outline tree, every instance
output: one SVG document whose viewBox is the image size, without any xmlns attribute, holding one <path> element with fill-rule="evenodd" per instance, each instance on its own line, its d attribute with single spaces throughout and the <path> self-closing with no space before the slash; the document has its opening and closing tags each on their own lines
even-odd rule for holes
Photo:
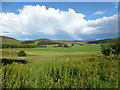
<svg viewBox="0 0 120 90">
<path fill-rule="evenodd" d="M 74 46 L 74 44 L 71 44 L 71 46 Z"/>
<path fill-rule="evenodd" d="M 63 44 L 59 44 L 58 47 L 63 47 Z"/>
<path fill-rule="evenodd" d="M 66 44 L 64 44 L 64 47 L 71 47 Z"/>
<path fill-rule="evenodd" d="M 24 51 L 20 51 L 18 54 L 18 56 L 26 56 L 26 53 Z"/>
<path fill-rule="evenodd" d="M 25 44 L 36 43 L 33 41 L 25 41 L 21 42 L 21 44 Z"/>
<path fill-rule="evenodd" d="M 106 56 L 108 56 L 113 54 L 116 55 L 120 54 L 120 43 L 113 43 L 115 44 L 110 44 L 106 46 L 105 46 L 102 44 L 101 43 L 102 53 Z"/>
</svg>

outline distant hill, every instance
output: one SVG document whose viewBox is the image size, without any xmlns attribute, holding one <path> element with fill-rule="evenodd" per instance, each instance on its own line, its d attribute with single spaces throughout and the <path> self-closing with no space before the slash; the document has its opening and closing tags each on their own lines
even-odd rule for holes
<svg viewBox="0 0 120 90">
<path fill-rule="evenodd" d="M 0 40 L 2 40 L 2 42 L 0 42 L 0 44 L 20 44 L 22 42 L 13 38 L 4 36 L 0 36 Z"/>
<path fill-rule="evenodd" d="M 74 41 L 62 40 L 56 40 L 44 39 L 36 39 L 38 40 L 34 40 L 32 41 L 39 42 L 51 42 L 60 44 L 61 43 L 67 43 L 65 44 L 70 43 L 80 43 L 82 41 Z"/>
<path fill-rule="evenodd" d="M 17 40 L 11 37 L 4 36 L 0 36 L 0 38 L 4 39 L 15 40 Z"/>
<path fill-rule="evenodd" d="M 75 43 L 75 41 L 71 41 L 63 40 L 53 40 L 54 42 L 63 43 Z"/>
<path fill-rule="evenodd" d="M 55 44 L 68 43 L 84 43 L 85 41 L 75 41 L 61 40 L 55 40 L 45 39 L 46 38 L 42 39 L 31 40 L 29 41 L 33 41 L 37 43 L 38 42 L 42 42 L 40 43 L 44 42 L 42 43 L 48 43 L 53 44 L 51 43 Z M 0 44 L 16 44 L 14 45 L 18 44 L 22 44 L 20 43 L 24 41 L 17 40 L 13 38 L 5 36 L 0 36 L 0 41 L 2 38 L 2 42 L 0 42 Z M 120 41 L 120 37 L 117 38 L 107 39 L 100 40 L 88 41 L 85 42 L 89 44 L 103 43 L 112 43 Z"/>
<path fill-rule="evenodd" d="M 32 40 L 35 42 L 39 43 L 39 45 L 48 45 L 57 44 L 61 44 L 59 43 L 49 39 L 38 39 L 36 40 Z"/>
<path fill-rule="evenodd" d="M 111 43 L 120 42 L 120 37 L 117 38 L 109 39 L 105 42 Z"/>
<path fill-rule="evenodd" d="M 37 39 L 35 40 L 31 40 L 36 42 L 43 41 L 52 41 L 48 39 Z"/>
<path fill-rule="evenodd" d="M 108 39 L 99 40 L 89 41 L 87 43 L 91 44 L 104 43 L 114 43 L 120 41 L 120 37 L 116 38 Z"/>
<path fill-rule="evenodd" d="M 89 41 L 86 43 L 91 44 L 103 43 L 107 41 L 109 39 L 105 39 L 103 40 L 99 40 Z"/>
</svg>

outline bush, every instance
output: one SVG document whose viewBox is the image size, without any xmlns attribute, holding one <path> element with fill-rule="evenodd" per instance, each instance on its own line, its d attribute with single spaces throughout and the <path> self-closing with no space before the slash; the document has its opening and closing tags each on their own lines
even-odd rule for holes
<svg viewBox="0 0 120 90">
<path fill-rule="evenodd" d="M 18 56 L 26 56 L 26 53 L 24 51 L 20 51 L 18 54 Z"/>
<path fill-rule="evenodd" d="M 64 47 L 71 47 L 66 44 L 64 44 Z"/>
<path fill-rule="evenodd" d="M 102 51 L 102 53 L 106 56 L 108 56 L 112 53 L 111 48 L 104 48 Z"/>
<path fill-rule="evenodd" d="M 106 56 L 108 56 L 112 54 L 116 55 L 120 54 L 120 43 L 113 43 L 115 44 L 110 44 L 106 46 L 101 45 L 103 46 L 101 46 L 102 48 L 102 53 Z"/>
<path fill-rule="evenodd" d="M 120 43 L 118 42 L 119 43 L 112 44 L 111 47 L 114 51 L 113 53 L 118 55 L 119 53 L 120 55 Z"/>
<path fill-rule="evenodd" d="M 64 47 L 68 47 L 68 45 L 66 44 L 64 44 Z"/>
<path fill-rule="evenodd" d="M 71 47 L 66 44 L 59 44 L 58 47 Z"/>
<path fill-rule="evenodd" d="M 71 44 L 71 46 L 74 46 L 74 44 Z"/>
<path fill-rule="evenodd" d="M 63 47 L 63 44 L 59 44 L 58 47 Z"/>
</svg>

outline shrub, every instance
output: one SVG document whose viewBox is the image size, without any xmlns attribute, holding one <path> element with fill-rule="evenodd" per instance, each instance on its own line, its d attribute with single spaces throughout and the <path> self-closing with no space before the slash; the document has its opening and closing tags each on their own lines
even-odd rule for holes
<svg viewBox="0 0 120 90">
<path fill-rule="evenodd" d="M 58 47 L 63 47 L 63 44 L 59 44 Z"/>
<path fill-rule="evenodd" d="M 24 51 L 20 51 L 18 54 L 18 56 L 26 56 L 26 53 Z"/>
<path fill-rule="evenodd" d="M 74 46 L 74 44 L 71 44 L 71 46 Z"/>
<path fill-rule="evenodd" d="M 64 44 L 64 47 L 68 47 L 68 45 L 66 44 Z"/>
<path fill-rule="evenodd" d="M 110 44 L 106 46 L 103 46 L 103 43 L 101 47 L 102 49 L 102 53 L 106 56 L 108 56 L 112 54 L 116 55 L 120 54 L 120 43 L 113 43 L 115 44 Z"/>
<path fill-rule="evenodd" d="M 114 51 L 113 53 L 116 54 L 120 54 L 120 43 L 118 42 L 119 43 L 112 44 L 111 47 Z"/>
<path fill-rule="evenodd" d="M 102 52 L 105 56 L 109 56 L 111 52 L 111 48 L 104 48 L 102 51 Z"/>
<path fill-rule="evenodd" d="M 64 47 L 71 47 L 66 44 L 64 44 Z"/>
</svg>

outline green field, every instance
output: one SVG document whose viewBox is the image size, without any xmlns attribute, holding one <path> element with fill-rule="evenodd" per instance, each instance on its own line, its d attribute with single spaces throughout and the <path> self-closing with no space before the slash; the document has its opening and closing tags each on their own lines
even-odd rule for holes
<svg viewBox="0 0 120 90">
<path fill-rule="evenodd" d="M 2 69 L 2 82 L 3 88 L 118 88 L 118 70 L 119 60 L 120 58 L 117 56 L 112 56 L 106 57 L 101 54 L 101 45 L 99 44 L 86 44 L 85 46 L 81 46 L 65 47 L 54 47 L 54 45 L 49 45 L 45 48 L 11 48 L 1 49 L 2 53 L 2 58 L 6 60 L 3 60 Z M 24 50 L 26 52 L 27 56 L 25 57 L 21 57 L 17 56 L 17 55 L 20 50 Z M 26 61 L 27 63 L 23 62 Z"/>
<path fill-rule="evenodd" d="M 98 45 L 94 45 L 94 44 L 92 45 L 80 46 L 76 46 L 68 48 L 62 47 L 57 47 L 49 46 L 45 48 L 29 48 L 31 49 L 27 48 L 28 49 L 24 48 L 17 48 L 13 49 L 11 48 L 7 49 L 3 49 L 2 51 L 3 57 L 9 57 L 7 56 L 11 57 L 9 56 L 13 57 L 17 57 L 17 53 L 21 50 L 24 50 L 29 57 L 32 56 L 37 56 L 52 57 L 50 56 L 54 57 L 56 56 L 71 55 L 85 56 L 88 55 L 97 54 L 101 52 L 101 48 L 100 44 Z"/>
</svg>

